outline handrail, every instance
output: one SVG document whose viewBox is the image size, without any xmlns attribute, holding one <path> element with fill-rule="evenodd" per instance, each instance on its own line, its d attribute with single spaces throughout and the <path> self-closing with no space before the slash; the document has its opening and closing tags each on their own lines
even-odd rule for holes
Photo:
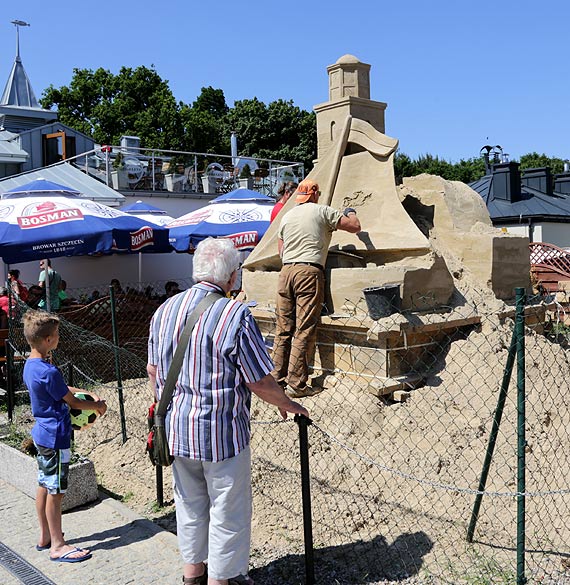
<svg viewBox="0 0 570 585">
<path fill-rule="evenodd" d="M 209 153 L 129 146 L 102 145 L 41 168 L 52 168 L 71 163 L 88 175 L 93 176 L 110 186 L 112 181 L 113 162 L 118 154 L 137 159 L 146 170 L 144 176 L 129 175 L 129 185 L 123 187 L 113 184 L 114 189 L 151 191 L 172 190 L 182 190 L 198 192 L 202 190 L 202 177 L 207 176 L 205 170 L 198 170 L 199 157 L 203 161 L 221 160 L 235 163 L 235 159 L 248 159 L 268 165 L 268 179 L 262 183 L 269 196 L 275 195 L 274 191 L 278 183 L 283 180 L 279 173 L 287 168 L 296 168 L 299 180 L 304 178 L 304 164 L 300 162 L 286 161 L 277 159 L 261 158 L 245 155 L 234 156 L 226 154 Z M 174 187 L 168 187 L 168 176 L 164 187 L 164 173 L 161 164 L 173 160 L 185 159 L 183 180 L 173 181 L 178 184 Z M 215 192 L 225 192 L 238 186 L 239 180 L 235 173 L 228 177 L 228 188 L 216 186 Z M 90 157 L 96 157 L 100 162 L 90 166 Z M 28 174 L 29 170 L 11 176 L 16 177 Z"/>
</svg>

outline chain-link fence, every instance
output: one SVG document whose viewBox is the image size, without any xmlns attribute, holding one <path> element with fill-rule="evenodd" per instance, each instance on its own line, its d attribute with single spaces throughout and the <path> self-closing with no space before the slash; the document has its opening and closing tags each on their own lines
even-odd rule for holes
<svg viewBox="0 0 570 585">
<path fill-rule="evenodd" d="M 322 317 L 313 372 L 324 391 L 302 400 L 312 421 L 307 430 L 316 583 L 339 584 L 416 583 L 519 584 L 523 573 L 529 583 L 570 584 L 564 563 L 570 560 L 570 530 L 568 526 L 570 453 L 570 378 L 569 327 L 564 324 L 564 308 L 552 297 L 529 297 L 524 308 L 525 421 L 520 423 L 520 380 L 516 372 L 515 308 L 477 290 L 457 292 L 450 306 L 434 311 L 401 311 L 372 320 L 356 307 L 342 316 L 332 315 Z M 155 498 L 155 472 L 145 456 L 146 410 L 152 399 L 145 372 L 145 359 L 64 319 L 60 347 L 53 357 L 76 387 L 87 386 L 109 401 L 109 412 L 89 430 L 75 435 L 78 448 L 93 459 L 102 485 L 137 504 L 151 506 Z M 305 583 L 305 541 L 298 427 L 290 420 L 283 423 L 274 408 L 253 397 L 252 410 L 252 474 L 254 498 L 252 576 L 259 583 Z M 258 311 L 256 316 L 270 346 L 274 315 Z M 172 499 L 170 470 L 165 469 L 165 500 Z M 490 462 L 484 489 L 480 490 L 486 455 Z M 121 409 L 125 412 L 126 442 L 121 429 Z M 120 385 L 114 371 L 117 360 L 122 371 Z M 521 431 L 525 476 L 521 478 Z M 474 507 L 479 495 L 481 506 L 474 522 Z M 523 525 L 520 513 L 521 500 L 526 506 Z M 523 552 L 524 572 L 516 571 Z M 512 375 L 506 370 L 509 360 L 514 364 Z M 466 539 L 471 522 L 473 539 Z M 488 451 L 494 435 L 494 450 Z"/>
</svg>

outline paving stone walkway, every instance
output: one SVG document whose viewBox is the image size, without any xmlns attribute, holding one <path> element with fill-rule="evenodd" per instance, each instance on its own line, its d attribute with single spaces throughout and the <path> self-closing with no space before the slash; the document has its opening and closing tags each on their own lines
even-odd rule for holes
<svg viewBox="0 0 570 585">
<path fill-rule="evenodd" d="M 151 522 L 139 516 L 124 505 L 102 494 L 100 500 L 88 506 L 66 512 L 63 516 L 63 527 L 67 542 L 76 546 L 88 548 L 93 552 L 93 557 L 81 563 L 69 564 L 50 562 L 49 551 L 38 552 L 35 548 L 37 541 L 37 525 L 34 500 L 0 479 L 0 542 L 27 561 L 57 585 L 74 585 L 85 583 L 99 585 L 156 584 L 180 584 L 182 574 L 182 563 L 179 554 L 175 535 L 161 529 Z M 0 582 L 4 585 L 14 585 L 22 582 L 0 565 Z"/>
</svg>

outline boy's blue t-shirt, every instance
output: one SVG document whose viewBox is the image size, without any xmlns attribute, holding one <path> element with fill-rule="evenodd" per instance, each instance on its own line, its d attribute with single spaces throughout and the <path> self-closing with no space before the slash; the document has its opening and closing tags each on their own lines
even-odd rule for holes
<svg viewBox="0 0 570 585">
<path fill-rule="evenodd" d="M 68 393 L 68 388 L 59 369 L 55 366 L 40 358 L 30 358 L 25 362 L 23 377 L 31 398 L 32 413 L 36 421 L 31 433 L 36 444 L 45 447 L 55 449 L 65 449 L 70 448 L 71 438 L 71 421 L 68 406 L 63 397 Z"/>
</svg>

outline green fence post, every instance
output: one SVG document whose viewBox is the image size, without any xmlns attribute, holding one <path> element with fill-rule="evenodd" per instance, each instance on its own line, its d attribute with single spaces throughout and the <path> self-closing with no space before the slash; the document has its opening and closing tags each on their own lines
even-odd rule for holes
<svg viewBox="0 0 570 585">
<path fill-rule="evenodd" d="M 6 380 L 7 402 L 7 413 L 10 422 L 13 422 L 13 415 L 15 407 L 15 392 L 13 374 L 13 367 L 14 369 L 12 347 L 10 340 L 10 328 L 9 330 L 8 338 L 6 341 Z"/>
<path fill-rule="evenodd" d="M 515 327 L 513 333 L 505 367 L 501 386 L 487 448 L 479 483 L 478 488 L 478 492 L 484 492 L 492 459 L 500 425 L 513 369 L 517 347 L 517 331 Z M 483 493 L 478 493 L 475 499 L 470 522 L 467 533 L 467 541 L 472 543 L 482 501 Z"/>
<path fill-rule="evenodd" d="M 72 386 L 73 387 L 75 386 L 74 375 L 74 366 L 73 362 L 69 361 L 67 365 L 68 373 L 68 386 Z"/>
<path fill-rule="evenodd" d="M 74 375 L 74 367 L 73 362 L 69 361 L 67 365 L 68 375 L 68 386 L 74 387 L 75 386 Z M 73 444 L 75 440 L 73 427 L 72 426 L 71 433 L 71 440 L 72 444 Z"/>
<path fill-rule="evenodd" d="M 526 458 L 525 417 L 525 299 L 525 289 L 521 287 L 516 287 L 516 307 L 515 328 L 517 336 L 517 456 L 517 511 L 517 585 L 522 585 L 526 584 L 525 569 L 525 498 L 524 494 L 526 490 L 525 473 Z"/>
<path fill-rule="evenodd" d="M 126 423 L 125 414 L 123 394 L 122 377 L 120 359 L 119 337 L 116 316 L 116 311 L 115 294 L 113 286 L 109 286 L 109 290 L 111 307 L 112 329 L 113 339 L 113 345 L 117 383 L 119 402 L 121 424 L 123 443 L 125 443 L 127 439 Z"/>
</svg>

